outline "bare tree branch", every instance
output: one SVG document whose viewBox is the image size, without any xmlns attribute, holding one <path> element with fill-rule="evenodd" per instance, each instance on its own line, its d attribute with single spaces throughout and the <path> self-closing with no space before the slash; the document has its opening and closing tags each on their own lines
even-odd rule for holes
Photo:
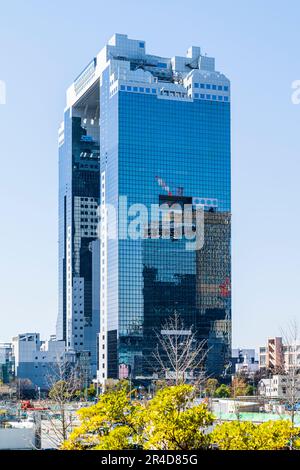
<svg viewBox="0 0 300 470">
<path fill-rule="evenodd" d="M 176 384 L 180 383 L 189 377 L 193 377 L 195 381 L 203 380 L 204 363 L 208 352 L 207 345 L 205 340 L 199 341 L 196 336 L 196 334 L 191 327 L 187 329 L 182 319 L 176 311 L 174 315 L 170 316 L 163 325 L 161 330 L 156 332 L 158 343 L 156 349 L 152 354 L 165 378 L 170 378 L 174 380 Z"/>
<path fill-rule="evenodd" d="M 75 398 L 75 393 L 82 388 L 82 379 L 81 375 L 74 365 L 65 359 L 57 357 L 56 362 L 50 374 L 48 374 L 47 379 L 49 390 L 49 410 L 47 413 L 47 417 L 49 425 L 49 431 L 48 438 L 56 448 L 60 447 L 63 441 L 67 439 L 69 433 L 72 429 L 74 422 L 74 418 L 71 411 L 68 409 L 71 400 Z"/>
</svg>

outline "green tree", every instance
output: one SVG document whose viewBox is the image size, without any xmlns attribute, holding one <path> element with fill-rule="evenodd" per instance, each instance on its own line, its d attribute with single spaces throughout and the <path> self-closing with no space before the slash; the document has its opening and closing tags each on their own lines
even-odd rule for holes
<svg viewBox="0 0 300 470">
<path fill-rule="evenodd" d="M 213 397 L 215 393 L 218 386 L 218 380 L 213 378 L 210 378 L 206 380 L 205 387 L 205 393 L 207 397 Z"/>
<path fill-rule="evenodd" d="M 130 383 L 128 380 L 124 379 L 118 380 L 120 379 L 107 379 L 105 385 L 105 392 L 114 391 L 125 389 L 129 394 L 131 388 Z"/>
<path fill-rule="evenodd" d="M 97 392 L 96 388 L 94 384 L 91 384 L 87 389 L 87 396 L 90 398 L 94 398 L 96 396 Z"/>
<path fill-rule="evenodd" d="M 214 396 L 218 398 L 226 398 L 230 397 L 231 394 L 230 387 L 224 384 L 221 384 L 215 391 Z"/>
<path fill-rule="evenodd" d="M 54 401 L 57 402 L 63 402 L 70 401 L 77 395 L 78 391 L 78 390 L 71 388 L 69 382 L 66 380 L 59 380 L 53 385 L 48 394 L 49 398 Z"/>
<path fill-rule="evenodd" d="M 253 385 L 249 384 L 248 384 L 245 389 L 245 395 L 248 396 L 253 396 L 255 392 L 255 389 Z"/>
</svg>

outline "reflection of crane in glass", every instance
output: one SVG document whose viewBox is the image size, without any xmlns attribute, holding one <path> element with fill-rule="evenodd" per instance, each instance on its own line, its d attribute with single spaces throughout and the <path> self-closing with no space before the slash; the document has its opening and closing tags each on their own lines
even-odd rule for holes
<svg viewBox="0 0 300 470">
<path fill-rule="evenodd" d="M 232 367 L 232 363 L 230 360 L 226 365 L 225 363 L 224 369 L 221 375 L 223 377 L 228 377 L 226 376 L 231 374 L 230 373 Z"/>
<path fill-rule="evenodd" d="M 155 178 L 159 186 L 163 188 L 166 193 L 170 196 L 173 196 L 173 194 L 171 190 L 169 185 L 159 176 L 155 176 Z M 178 196 L 182 196 L 183 194 L 183 187 L 177 187 L 176 190 L 176 195 Z"/>
<path fill-rule="evenodd" d="M 230 297 L 231 290 L 230 279 L 229 277 L 226 277 L 224 281 L 219 287 L 220 291 L 220 295 L 222 298 L 226 298 Z"/>
<path fill-rule="evenodd" d="M 227 276 L 224 281 L 219 287 L 220 297 L 224 300 L 225 304 L 225 317 L 223 321 L 223 336 L 225 341 L 227 341 L 228 345 L 231 345 L 231 316 L 230 312 L 231 312 L 230 306 L 231 302 L 231 283 L 230 278 L 231 277 Z M 231 364 L 228 356 L 228 363 L 225 367 L 224 376 L 227 374 L 227 370 L 231 368 Z"/>
</svg>

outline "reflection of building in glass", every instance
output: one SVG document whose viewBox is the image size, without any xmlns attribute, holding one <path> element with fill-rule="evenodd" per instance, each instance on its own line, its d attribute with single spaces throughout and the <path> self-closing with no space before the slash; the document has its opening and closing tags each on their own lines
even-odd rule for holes
<svg viewBox="0 0 300 470">
<path fill-rule="evenodd" d="M 98 181 L 101 205 L 100 258 L 100 318 L 98 378 L 104 382 L 106 378 L 150 376 L 156 368 L 150 356 L 156 342 L 154 332 L 175 311 L 181 314 L 188 328 L 194 324 L 199 338 L 205 337 L 217 352 L 210 354 L 210 369 L 218 372 L 222 371 L 228 355 L 226 348 L 230 341 L 230 293 L 223 298 L 221 294 L 230 288 L 230 224 L 224 225 L 230 213 L 230 82 L 222 73 L 215 71 L 214 59 L 202 54 L 199 47 L 190 47 L 186 57 L 165 58 L 146 53 L 145 41 L 127 39 L 126 35 L 115 34 L 67 91 L 63 152 L 67 156 L 60 161 L 66 168 L 61 170 L 69 179 L 61 181 L 61 218 L 64 229 L 61 233 L 61 263 L 67 266 L 61 270 L 61 293 L 61 307 L 58 325 L 70 344 L 75 346 L 75 298 L 80 291 L 82 281 L 89 280 L 88 259 L 82 274 L 82 260 L 95 236 L 88 223 L 78 235 L 71 195 L 88 198 L 87 204 L 97 202 L 95 168 L 82 168 L 89 176 L 89 184 L 75 193 L 70 183 L 75 175 L 72 164 L 96 163 L 86 155 L 100 147 L 100 177 Z M 157 239 L 130 239 L 126 220 L 118 219 L 118 237 L 114 239 L 108 236 L 110 227 L 104 204 L 120 209 L 120 196 L 126 196 L 128 209 L 134 204 L 143 204 L 150 213 L 151 206 L 169 197 L 177 201 L 188 200 L 192 205 L 201 204 L 205 211 L 208 224 L 208 242 L 202 256 L 195 251 L 187 250 L 185 238 L 177 240 L 172 231 L 169 240 L 163 237 L 163 228 Z M 87 303 L 82 314 L 87 324 L 90 316 Z M 209 250 L 215 238 L 217 244 L 213 256 Z M 211 221 L 214 215 L 219 218 L 216 227 Z M 81 129 L 85 129 L 84 139 L 81 138 Z M 129 223 L 135 216 L 129 212 Z M 214 259 L 220 256 L 224 259 L 218 262 Z"/>
<path fill-rule="evenodd" d="M 221 374 L 225 366 L 229 364 L 231 341 L 231 287 L 230 283 L 231 275 L 231 228 L 230 213 L 226 212 L 221 213 L 208 211 L 205 215 L 204 227 L 205 227 L 204 245 L 202 249 L 197 252 L 197 272 L 196 281 L 198 321 L 198 330 L 203 337 L 208 339 L 208 367 L 209 371 Z"/>
<path fill-rule="evenodd" d="M 180 315 L 184 324 L 187 328 L 193 324 L 197 329 L 196 290 L 196 251 L 186 251 L 186 239 L 176 240 L 153 240 L 151 239 L 144 242 L 143 272 L 144 316 L 143 347 L 144 368 L 149 375 L 157 365 L 153 363 L 153 359 L 152 354 L 157 342 L 156 334 L 160 332 L 166 320 L 176 312 Z"/>
<path fill-rule="evenodd" d="M 67 109 L 59 135 L 59 287 L 59 312 L 57 324 L 57 338 L 66 342 L 67 347 L 79 352 L 89 352 L 91 356 L 91 365 L 94 376 L 97 368 L 97 334 L 99 330 L 99 307 L 95 293 L 95 282 L 93 282 L 93 271 L 98 280 L 97 291 L 99 296 L 99 250 L 97 238 L 98 211 L 99 201 L 99 118 L 96 103 L 100 96 L 96 89 L 93 92 L 79 100 Z M 95 263 L 98 259 L 98 267 L 95 271 Z"/>
<path fill-rule="evenodd" d="M 14 362 L 12 352 L 12 344 L 10 343 L 2 343 L 4 342 L 0 343 L 0 383 L 7 383 L 13 378 L 14 372 Z"/>
</svg>

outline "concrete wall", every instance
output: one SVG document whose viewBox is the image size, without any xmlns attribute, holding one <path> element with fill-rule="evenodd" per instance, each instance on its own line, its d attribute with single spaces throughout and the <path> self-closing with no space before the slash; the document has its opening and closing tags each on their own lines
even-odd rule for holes
<svg viewBox="0 0 300 470">
<path fill-rule="evenodd" d="M 0 450 L 6 450 L 4 449 L 14 450 L 18 449 L 20 450 L 33 449 L 34 447 L 35 433 L 33 424 L 31 427 L 19 428 L 0 428 Z"/>
</svg>

